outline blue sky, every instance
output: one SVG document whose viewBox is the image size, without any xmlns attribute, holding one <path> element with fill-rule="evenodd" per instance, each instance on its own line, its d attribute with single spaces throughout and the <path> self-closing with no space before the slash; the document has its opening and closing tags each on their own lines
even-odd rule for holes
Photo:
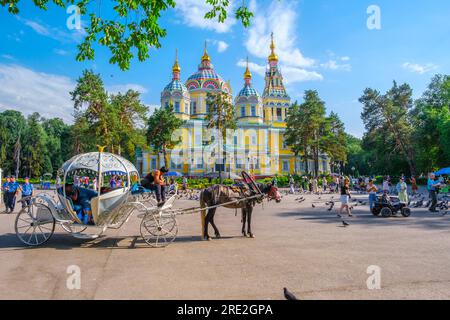
<svg viewBox="0 0 450 320">
<path fill-rule="evenodd" d="M 176 48 L 178 48 L 182 80 L 196 71 L 206 39 L 212 61 L 218 73 L 225 79 L 230 80 L 235 95 L 243 85 L 244 59 L 249 56 L 255 88 L 261 92 L 264 84 L 263 73 L 267 57 L 270 32 L 274 32 L 281 67 L 291 99 L 301 101 L 305 89 L 316 89 L 326 103 L 328 112 L 336 111 L 345 123 L 348 132 L 361 137 L 364 131 L 360 115 L 362 108 L 357 100 L 367 86 L 384 91 L 390 87 L 393 80 L 407 82 L 413 87 L 415 96 L 419 97 L 435 73 L 450 73 L 448 54 L 450 50 L 450 2 L 446 0 L 421 1 L 417 0 L 355 0 L 247 1 L 255 13 L 251 27 L 244 29 L 239 22 L 230 19 L 224 24 L 204 21 L 202 17 L 206 9 L 203 0 L 180 0 L 177 9 L 166 12 L 160 22 L 167 30 L 168 34 L 162 41 L 162 49 L 152 50 L 150 59 L 142 63 L 133 60 L 130 70 L 123 72 L 116 66 L 108 64 L 109 52 L 98 46 L 95 61 L 75 62 L 76 46 L 84 34 L 66 27 L 66 21 L 69 16 L 63 9 L 50 5 L 47 12 L 34 8 L 30 1 L 22 0 L 21 13 L 16 17 L 9 14 L 4 8 L 0 8 L 0 110 L 11 108 L 20 110 L 27 114 L 36 111 L 47 117 L 58 116 L 70 122 L 73 107 L 68 93 L 74 86 L 83 69 L 89 68 L 102 75 L 108 91 L 117 92 L 132 88 L 141 92 L 144 104 L 158 105 L 161 91 L 169 81 Z M 371 5 L 378 5 L 381 11 L 381 30 L 367 29 L 367 8 Z M 107 16 L 113 15 L 107 1 L 102 1 L 101 13 Z"/>
</svg>

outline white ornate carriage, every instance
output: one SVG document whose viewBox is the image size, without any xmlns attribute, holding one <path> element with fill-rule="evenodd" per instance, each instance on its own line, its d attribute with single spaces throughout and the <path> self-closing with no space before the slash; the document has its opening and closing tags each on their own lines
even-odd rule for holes
<svg viewBox="0 0 450 320">
<path fill-rule="evenodd" d="M 122 157 L 114 154 L 99 151 L 77 155 L 63 164 L 59 174 L 63 177 L 61 186 L 57 186 L 56 194 L 41 193 L 36 196 L 23 201 L 24 206 L 17 216 L 15 223 L 16 236 L 25 244 L 29 246 L 39 246 L 48 241 L 54 233 L 56 223 L 75 237 L 83 239 L 94 239 L 100 236 L 106 229 L 119 229 L 135 212 L 141 220 L 140 227 L 141 235 L 145 242 L 153 247 L 165 247 L 176 238 L 178 228 L 175 213 L 171 209 L 177 195 L 172 195 L 162 207 L 158 207 L 149 192 L 138 187 L 139 175 L 133 164 Z M 90 200 L 93 224 L 88 226 L 81 221 L 68 194 L 66 189 L 78 183 L 75 177 L 79 174 L 89 174 L 94 177 L 95 182 L 92 187 L 75 186 L 78 188 L 93 189 L 96 194 Z M 117 175 L 123 177 L 121 185 L 115 188 L 106 188 L 105 184 L 111 175 Z"/>
</svg>

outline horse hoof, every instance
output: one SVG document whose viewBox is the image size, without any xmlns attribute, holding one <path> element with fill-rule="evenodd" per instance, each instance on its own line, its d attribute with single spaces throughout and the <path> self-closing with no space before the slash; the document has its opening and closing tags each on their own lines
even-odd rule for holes
<svg viewBox="0 0 450 320">
<path fill-rule="evenodd" d="M 220 239 L 221 237 L 221 235 L 219 234 L 217 234 L 215 235 L 216 239 Z"/>
<path fill-rule="evenodd" d="M 251 238 L 255 238 L 254 234 L 250 233 L 249 236 Z"/>
<path fill-rule="evenodd" d="M 242 232 L 243 237 L 247 237 L 247 234 L 244 232 Z"/>
</svg>

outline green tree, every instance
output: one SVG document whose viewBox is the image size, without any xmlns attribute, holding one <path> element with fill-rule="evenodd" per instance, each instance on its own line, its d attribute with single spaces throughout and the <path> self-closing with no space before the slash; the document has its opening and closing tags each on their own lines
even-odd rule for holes
<svg viewBox="0 0 450 320">
<path fill-rule="evenodd" d="M 388 155 L 387 149 L 392 145 L 395 147 L 394 151 L 403 157 L 407 163 L 411 174 L 415 176 L 416 172 L 415 156 L 412 141 L 413 128 L 409 114 L 412 107 L 412 90 L 408 84 L 404 84 L 400 86 L 394 81 L 393 87 L 383 96 L 378 91 L 368 88 L 364 92 L 363 96 L 359 100 L 364 106 L 361 116 L 367 131 L 366 137 L 371 137 L 372 142 L 377 141 L 377 152 L 384 156 Z"/>
<path fill-rule="evenodd" d="M 345 126 L 336 113 L 331 112 L 329 116 L 325 119 L 324 125 L 322 130 L 322 134 L 321 151 L 326 153 L 328 157 L 332 163 L 338 163 L 342 165 L 347 164 L 347 137 L 345 131 Z"/>
<path fill-rule="evenodd" d="M 89 15 L 89 21 L 85 29 L 86 33 L 85 39 L 78 47 L 77 60 L 82 61 L 87 59 L 93 60 L 95 56 L 93 45 L 97 44 L 107 47 L 111 54 L 110 63 L 117 64 L 122 70 L 129 69 L 131 60 L 136 53 L 140 62 L 149 58 L 149 52 L 151 48 L 161 48 L 160 39 L 167 35 L 167 30 L 160 26 L 160 19 L 163 13 L 176 7 L 176 2 L 172 0 L 114 0 L 106 5 L 113 6 L 114 13 L 109 18 L 105 16 L 106 8 L 102 12 L 99 8 L 100 3 L 94 0 L 34 0 L 34 4 L 39 8 L 46 10 L 49 3 L 65 8 L 73 4 L 77 5 L 81 14 Z M 230 0 L 205 0 L 210 10 L 205 14 L 204 19 L 215 19 L 222 23 L 227 19 L 227 10 L 230 6 Z M 233 15 L 246 27 L 250 25 L 250 19 L 253 15 L 243 1 L 242 4 L 237 6 Z M 0 6 L 6 7 L 11 14 L 19 14 L 20 0 L 0 0 Z"/>
<path fill-rule="evenodd" d="M 416 100 L 414 108 L 411 113 L 412 117 L 412 121 L 415 129 L 413 136 L 414 146 L 419 168 L 424 172 L 431 171 L 437 168 L 450 165 L 450 76 L 444 75 L 436 75 L 431 81 L 427 89 L 420 99 Z"/>
<path fill-rule="evenodd" d="M 24 137 L 24 145 L 23 152 L 24 156 L 23 165 L 25 174 L 31 177 L 40 176 L 47 171 L 52 170 L 47 151 L 46 144 L 46 134 L 40 122 L 40 116 L 38 113 L 34 113 L 27 118 L 27 128 Z"/>
<path fill-rule="evenodd" d="M 95 74 L 91 71 L 85 70 L 82 75 L 77 81 L 77 85 L 73 92 L 70 93 L 74 102 L 75 116 L 75 125 L 79 124 L 83 129 L 87 129 L 88 136 L 94 137 L 95 144 L 108 146 L 111 152 L 115 152 L 114 143 L 118 140 L 117 136 L 118 132 L 114 130 L 117 125 L 117 111 L 108 103 L 108 95 L 106 91 L 102 80 L 99 74 Z"/>
<path fill-rule="evenodd" d="M 231 98 L 227 93 L 221 92 L 211 92 L 207 94 L 206 104 L 207 108 L 206 125 L 208 129 L 216 129 L 218 136 L 217 142 L 219 147 L 219 156 L 218 160 L 219 164 L 219 180 L 222 185 L 222 171 L 226 168 L 227 158 L 226 145 L 226 134 L 228 129 L 235 130 L 237 125 L 235 109 L 231 102 Z"/>
<path fill-rule="evenodd" d="M 306 110 L 301 108 L 296 101 L 294 104 L 292 104 L 288 111 L 286 119 L 287 127 L 284 136 L 286 143 L 294 154 L 296 158 L 300 155 L 305 164 L 306 168 L 306 173 L 309 173 L 308 162 L 308 154 L 311 135 L 305 126 L 306 115 L 305 112 Z M 296 171 L 297 166 L 295 166 Z"/>
<path fill-rule="evenodd" d="M 16 163 L 14 160 L 15 147 L 17 142 L 23 140 L 23 137 L 26 130 L 27 122 L 23 115 L 19 111 L 13 110 L 7 110 L 0 113 L 0 165 L 5 172 L 11 174 L 15 173 L 16 167 Z"/>
<path fill-rule="evenodd" d="M 167 153 L 168 149 L 171 149 L 181 141 L 182 138 L 174 139 L 174 134 L 184 123 L 184 121 L 176 117 L 172 105 L 168 108 L 162 107 L 156 110 L 149 118 L 147 124 L 147 143 L 154 151 L 158 153 L 158 158 L 161 151 L 163 154 L 165 167 L 169 168 Z"/>
<path fill-rule="evenodd" d="M 118 141 L 115 144 L 119 146 L 118 153 L 123 155 L 130 159 L 135 160 L 135 147 L 144 147 L 146 142 L 144 126 L 146 125 L 147 117 L 148 107 L 141 103 L 140 98 L 140 93 L 133 90 L 128 90 L 125 94 L 119 93 L 110 97 L 110 103 L 117 116 L 117 124 L 116 129 Z"/>
</svg>

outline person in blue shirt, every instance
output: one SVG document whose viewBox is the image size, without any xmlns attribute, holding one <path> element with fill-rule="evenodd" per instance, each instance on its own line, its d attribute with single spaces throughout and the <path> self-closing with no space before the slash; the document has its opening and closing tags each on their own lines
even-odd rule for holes
<svg viewBox="0 0 450 320">
<path fill-rule="evenodd" d="M 16 199 L 16 194 L 18 193 L 20 185 L 16 181 L 14 176 L 10 176 L 10 182 L 8 186 L 7 196 L 7 213 L 11 213 L 14 211 Z M 11 211 L 8 212 L 8 209 L 9 210 Z"/>
<path fill-rule="evenodd" d="M 91 203 L 91 199 L 99 195 L 95 191 L 84 188 L 77 187 L 73 187 L 69 188 L 66 185 L 66 193 L 68 192 L 74 206 L 74 210 L 77 212 L 78 216 L 83 223 L 84 224 L 94 225 L 94 222 L 92 216 Z"/>
<path fill-rule="evenodd" d="M 30 182 L 28 177 L 25 177 L 24 182 L 20 187 L 22 194 L 22 200 L 26 198 L 29 198 L 22 202 L 22 209 L 23 207 L 31 205 L 31 198 L 29 197 L 32 197 L 34 189 L 32 184 Z"/>
<path fill-rule="evenodd" d="M 11 177 L 7 176 L 4 183 L 2 185 L 2 190 L 3 202 L 5 206 L 5 213 L 9 212 L 8 211 L 7 201 L 7 192 L 9 188 L 10 178 Z"/>
<path fill-rule="evenodd" d="M 430 172 L 429 177 L 427 184 L 427 189 L 428 189 L 431 201 L 431 205 L 429 209 L 429 211 L 433 212 L 437 212 L 436 208 L 437 204 L 437 189 L 440 185 L 440 183 L 435 181 L 435 174 Z"/>
</svg>

